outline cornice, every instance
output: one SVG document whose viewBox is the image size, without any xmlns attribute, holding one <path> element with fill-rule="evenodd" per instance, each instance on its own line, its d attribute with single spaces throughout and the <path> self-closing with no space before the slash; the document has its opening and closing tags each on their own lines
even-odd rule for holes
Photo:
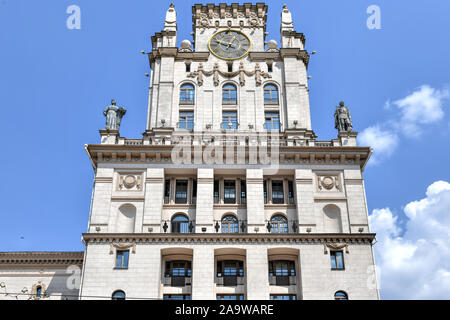
<svg viewBox="0 0 450 320">
<path fill-rule="evenodd" d="M 13 265 L 30 266 L 39 266 L 43 265 L 50 266 L 61 266 L 78 265 L 82 265 L 83 262 L 84 252 L 0 252 L 0 266 L 9 266 Z"/>
<path fill-rule="evenodd" d="M 359 165 L 362 171 L 371 154 L 371 147 L 347 146 L 278 146 L 279 165 L 293 165 L 297 164 L 310 165 Z M 124 144 L 92 144 L 86 146 L 86 150 L 92 161 L 95 167 L 100 163 L 112 163 L 157 164 L 172 165 L 171 152 L 175 145 L 152 145 L 142 144 L 138 145 L 134 144 L 130 145 Z M 240 146 L 247 156 L 252 146 Z M 195 146 L 191 145 L 191 150 L 192 154 L 199 151 L 200 146 Z M 203 145 L 201 150 L 202 152 L 209 146 Z M 191 165 L 195 165 L 193 156 L 191 159 Z M 242 166 L 246 166 L 246 164 L 235 163 L 235 165 Z M 272 150 L 268 145 L 268 151 Z"/>
<path fill-rule="evenodd" d="M 170 234 L 160 233 L 156 234 L 138 233 L 131 234 L 89 233 L 84 233 L 83 238 L 88 246 L 90 243 L 107 244 L 115 242 L 130 242 L 139 244 L 160 243 L 187 243 L 221 243 L 283 243 L 287 244 L 291 243 L 329 243 L 338 242 L 371 244 L 375 238 L 375 234 L 371 233 L 345 234 L 318 234 L 259 234 L 226 234 L 222 233 L 196 234 Z"/>
</svg>

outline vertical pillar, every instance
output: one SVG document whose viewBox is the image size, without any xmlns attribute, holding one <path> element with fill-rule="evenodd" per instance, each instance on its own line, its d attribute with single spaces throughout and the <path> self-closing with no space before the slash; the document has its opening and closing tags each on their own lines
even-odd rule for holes
<svg viewBox="0 0 450 320">
<path fill-rule="evenodd" d="M 142 232 L 148 232 L 148 228 L 153 228 L 153 233 L 161 232 L 161 223 L 162 211 L 164 192 L 164 168 L 154 168 L 152 169 L 147 169 L 147 174 L 145 192 L 144 209 L 143 228 Z"/>
<path fill-rule="evenodd" d="M 369 232 L 368 225 L 368 216 L 364 186 L 364 184 L 361 173 L 359 169 L 353 170 L 344 170 L 345 191 L 347 199 L 348 215 L 349 224 L 350 228 L 350 232 L 354 233 L 358 232 L 358 228 L 364 228 L 364 232 Z M 341 216 L 345 214 L 345 212 L 341 212 Z"/>
<path fill-rule="evenodd" d="M 314 227 L 316 223 L 314 215 L 314 199 L 313 178 L 313 174 L 311 169 L 295 169 L 295 188 L 297 203 L 296 201 L 298 220 L 299 224 L 301 233 L 306 232 L 306 228 L 310 227 Z"/>
<path fill-rule="evenodd" d="M 192 300 L 215 300 L 214 291 L 214 250 L 212 246 L 206 245 L 200 245 L 196 246 L 193 252 L 192 275 Z"/>
<path fill-rule="evenodd" d="M 251 247 L 252 248 L 247 249 L 247 258 L 246 262 L 247 268 L 246 267 L 247 275 L 247 300 L 270 300 L 269 291 L 268 268 L 268 260 L 267 249 L 264 247 L 256 245 Z"/>
<path fill-rule="evenodd" d="M 214 174 L 214 169 L 197 169 L 197 193 L 196 216 L 196 233 L 202 233 L 201 228 L 207 228 L 207 232 L 214 232 L 213 227 L 213 196 Z"/>
<path fill-rule="evenodd" d="M 256 232 L 255 228 L 259 229 L 259 233 L 265 232 L 264 225 L 265 221 L 264 208 L 263 179 L 263 169 L 246 169 L 247 198 L 247 212 L 248 232 L 252 233 Z"/>
<path fill-rule="evenodd" d="M 96 173 L 95 180 L 94 193 L 92 203 L 92 210 L 89 225 L 89 232 L 97 232 L 96 228 L 99 227 L 101 232 L 114 232 L 113 230 L 109 229 L 107 225 L 109 221 L 111 208 L 112 186 L 113 179 L 114 169 L 110 168 L 98 168 Z"/>
</svg>

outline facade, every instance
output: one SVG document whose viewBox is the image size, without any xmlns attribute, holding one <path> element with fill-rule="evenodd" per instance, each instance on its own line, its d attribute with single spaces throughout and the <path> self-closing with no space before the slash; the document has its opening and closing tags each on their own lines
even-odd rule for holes
<svg viewBox="0 0 450 320">
<path fill-rule="evenodd" d="M 348 109 L 342 104 L 336 111 L 337 138 L 330 141 L 319 141 L 311 126 L 307 69 L 309 58 L 303 34 L 295 31 L 291 14 L 285 5 L 281 11 L 280 44 L 273 40 L 268 41 L 265 26 L 268 8 L 265 4 L 195 4 L 192 9 L 193 43 L 184 39 L 178 49 L 176 12 L 173 4 L 167 11 L 163 30 L 152 37 L 152 51 L 147 53 L 151 69 L 147 124 L 141 139 L 128 139 L 120 136 L 119 127 L 126 109 L 117 107 L 115 101 L 105 110 L 106 128 L 100 131 L 101 143 L 85 145 L 95 172 L 88 231 L 82 235 L 86 246 L 81 277 L 80 299 L 220 299 L 228 300 L 311 299 L 379 299 L 372 248 L 375 236 L 369 229 L 364 183 L 362 173 L 371 153 L 371 148 L 357 146 Z"/>
<path fill-rule="evenodd" d="M 83 252 L 0 252 L 0 300 L 77 300 L 79 297 L 79 278 L 83 260 Z"/>
</svg>

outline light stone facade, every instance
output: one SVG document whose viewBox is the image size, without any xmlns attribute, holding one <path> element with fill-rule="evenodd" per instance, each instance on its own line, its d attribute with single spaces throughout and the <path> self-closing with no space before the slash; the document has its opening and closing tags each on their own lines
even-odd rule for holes
<svg viewBox="0 0 450 320">
<path fill-rule="evenodd" d="M 265 28 L 268 7 L 263 4 L 193 5 L 193 46 L 186 39 L 177 47 L 176 9 L 171 5 L 165 17 L 164 30 L 152 36 L 152 51 L 147 53 L 151 69 L 147 125 L 142 139 L 128 139 L 120 136 L 118 130 L 100 130 L 101 143 L 86 145 L 86 151 L 95 170 L 95 175 L 88 229 L 83 236 L 86 245 L 79 295 L 80 299 L 111 299 L 117 291 L 128 299 L 333 299 L 345 296 L 349 299 L 379 299 L 372 248 L 375 235 L 370 232 L 362 172 L 371 154 L 371 148 L 356 146 L 356 132 L 341 132 L 332 141 L 319 141 L 311 126 L 307 69 L 310 54 L 304 48 L 305 36 L 295 31 L 291 14 L 286 6 L 281 11 L 280 48 L 274 40 L 267 42 Z M 211 38 L 224 29 L 245 34 L 251 41 L 250 53 L 239 59 L 222 59 L 211 53 L 208 46 Z M 234 85 L 231 99 L 224 91 L 229 84 Z M 332 265 L 336 255 L 341 255 L 343 262 Z M 232 46 L 233 39 L 221 46 L 227 50 Z M 276 91 L 275 99 L 268 91 L 270 87 Z"/>
</svg>

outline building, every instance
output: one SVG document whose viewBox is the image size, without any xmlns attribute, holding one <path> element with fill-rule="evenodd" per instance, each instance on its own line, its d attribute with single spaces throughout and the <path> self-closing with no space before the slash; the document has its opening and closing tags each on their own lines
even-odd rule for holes
<svg viewBox="0 0 450 320">
<path fill-rule="evenodd" d="M 336 110 L 337 139 L 319 142 L 311 126 L 307 68 L 310 54 L 305 50 L 305 36 L 295 31 L 290 11 L 284 6 L 281 14 L 280 43 L 266 39 L 267 5 L 259 4 L 195 4 L 192 9 L 193 43 L 184 39 L 178 49 L 176 12 L 172 4 L 167 12 L 163 30 L 152 37 L 152 51 L 147 53 L 151 69 L 147 125 L 141 139 L 127 139 L 119 135 L 120 122 L 126 110 L 113 103 L 105 110 L 107 127 L 100 131 L 101 143 L 85 145 L 94 168 L 95 176 L 88 230 L 82 236 L 86 246 L 78 295 L 82 299 L 222 299 L 226 300 L 283 299 L 379 299 L 372 247 L 375 236 L 370 230 L 362 172 L 371 154 L 371 148 L 358 146 L 348 110 L 342 103 Z"/>
</svg>

